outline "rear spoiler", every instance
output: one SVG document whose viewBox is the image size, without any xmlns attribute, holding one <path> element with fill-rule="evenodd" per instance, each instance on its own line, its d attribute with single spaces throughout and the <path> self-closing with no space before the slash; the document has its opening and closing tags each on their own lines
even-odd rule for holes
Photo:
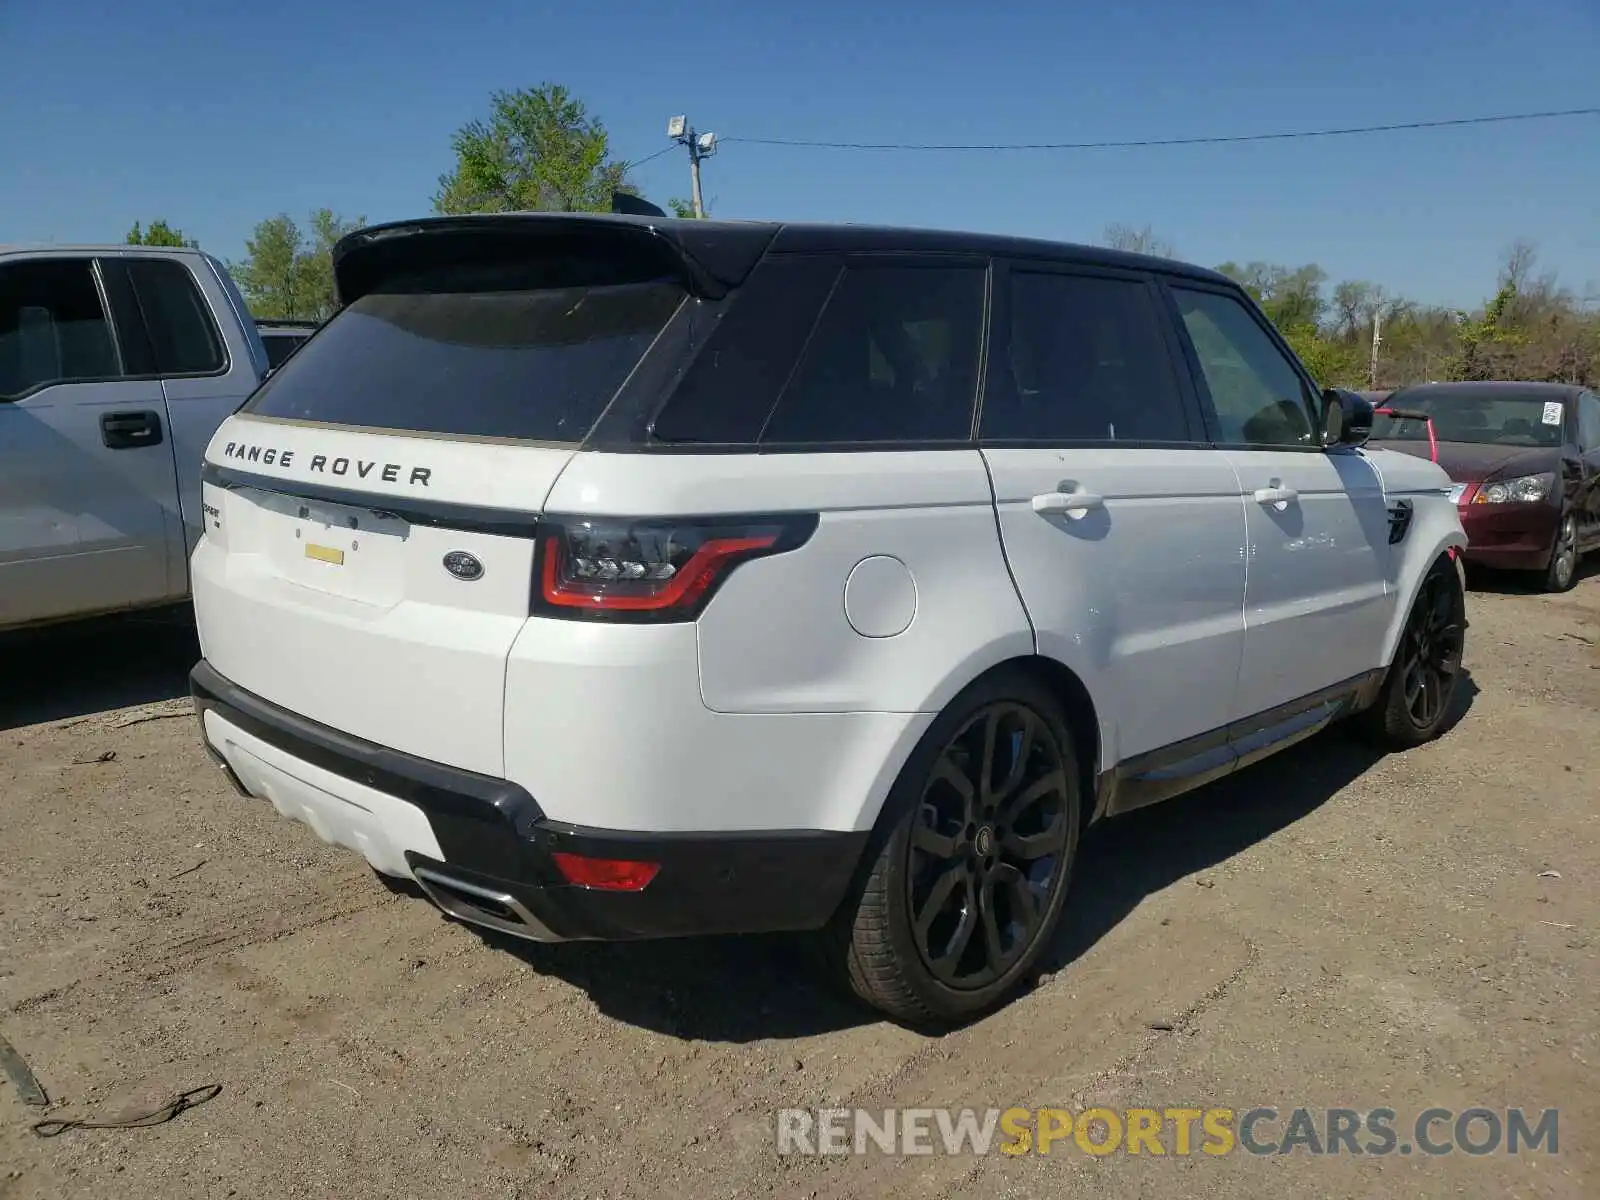
<svg viewBox="0 0 1600 1200">
<path fill-rule="evenodd" d="M 543 243 L 553 248 L 591 247 L 608 255 L 640 256 L 643 261 L 658 263 L 664 274 L 676 275 L 692 294 L 715 300 L 740 284 L 763 255 L 778 229 L 777 223 L 723 223 L 655 218 L 643 215 L 580 213 L 502 213 L 428 218 L 368 227 L 348 234 L 334 245 L 331 257 L 339 305 L 348 305 L 394 276 L 437 263 L 509 258 Z"/>
</svg>

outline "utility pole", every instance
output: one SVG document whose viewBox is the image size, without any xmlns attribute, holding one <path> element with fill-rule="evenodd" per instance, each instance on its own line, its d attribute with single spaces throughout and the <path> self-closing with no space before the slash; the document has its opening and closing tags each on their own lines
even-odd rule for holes
<svg viewBox="0 0 1600 1200">
<path fill-rule="evenodd" d="M 1369 368 L 1369 388 L 1377 389 L 1380 347 L 1382 343 L 1381 328 L 1381 308 L 1374 310 L 1371 354 Z"/>
<path fill-rule="evenodd" d="M 715 153 L 717 146 L 716 133 L 698 134 L 690 125 L 686 116 L 678 115 L 669 119 L 667 133 L 669 138 L 685 146 L 689 152 L 691 179 L 691 200 L 693 213 L 696 218 L 704 218 L 705 214 L 702 198 L 701 177 L 701 161 Z"/>
</svg>

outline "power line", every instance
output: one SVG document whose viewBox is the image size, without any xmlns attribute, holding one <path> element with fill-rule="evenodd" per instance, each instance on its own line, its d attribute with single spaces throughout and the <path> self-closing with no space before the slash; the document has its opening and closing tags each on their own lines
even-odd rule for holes
<svg viewBox="0 0 1600 1200">
<path fill-rule="evenodd" d="M 669 145 L 640 159 L 624 164 L 624 170 L 630 170 L 639 167 L 677 148 L 676 144 L 669 144 Z"/>
<path fill-rule="evenodd" d="M 1385 124 L 1356 127 L 1249 134 L 1084 142 L 959 144 L 953 143 L 869 143 L 731 136 L 722 138 L 723 142 L 796 148 L 873 151 L 963 152 L 1050 151 L 1076 151 L 1244 143 L 1319 138 L 1536 121 L 1571 117 L 1600 115 L 1600 106 L 1572 109 Z"/>
</svg>

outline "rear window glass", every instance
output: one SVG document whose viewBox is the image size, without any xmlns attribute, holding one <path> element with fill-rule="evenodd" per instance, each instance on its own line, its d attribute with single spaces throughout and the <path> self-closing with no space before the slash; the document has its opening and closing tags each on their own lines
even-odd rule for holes
<svg viewBox="0 0 1600 1200">
<path fill-rule="evenodd" d="M 518 290 L 515 272 L 470 271 L 453 276 L 454 282 L 416 280 L 359 297 L 287 360 L 245 407 L 258 415 L 408 432 L 574 443 L 582 441 L 683 299 L 682 287 L 666 280 Z"/>
<path fill-rule="evenodd" d="M 275 369 L 283 364 L 297 347 L 307 339 L 307 335 L 301 335 L 277 333 L 262 333 L 262 341 L 268 355 L 269 365 Z"/>
</svg>

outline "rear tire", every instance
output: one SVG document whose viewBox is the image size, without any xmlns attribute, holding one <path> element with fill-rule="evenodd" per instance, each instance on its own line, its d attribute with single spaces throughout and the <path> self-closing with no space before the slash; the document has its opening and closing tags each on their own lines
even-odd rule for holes
<svg viewBox="0 0 1600 1200">
<path fill-rule="evenodd" d="M 1559 593 L 1570 590 L 1577 583 L 1579 558 L 1575 515 L 1568 512 L 1562 514 L 1551 552 L 1551 558 L 1543 579 L 1543 587 L 1546 592 Z"/>
<path fill-rule="evenodd" d="M 918 744 L 893 787 L 853 890 L 822 937 L 822 954 L 832 973 L 860 999 L 895 1018 L 916 1025 L 946 1025 L 972 1019 L 999 1005 L 1027 980 L 1058 926 L 1078 842 L 1082 801 L 1078 760 L 1063 708 L 1047 688 L 1024 672 L 1006 672 L 979 681 L 954 700 Z"/>
<path fill-rule="evenodd" d="M 1363 734 L 1386 749 L 1406 750 L 1438 737 L 1449 718 L 1461 668 L 1466 623 L 1465 598 L 1457 569 L 1447 556 L 1436 560 L 1424 579 L 1376 701 L 1359 719 Z"/>
</svg>

